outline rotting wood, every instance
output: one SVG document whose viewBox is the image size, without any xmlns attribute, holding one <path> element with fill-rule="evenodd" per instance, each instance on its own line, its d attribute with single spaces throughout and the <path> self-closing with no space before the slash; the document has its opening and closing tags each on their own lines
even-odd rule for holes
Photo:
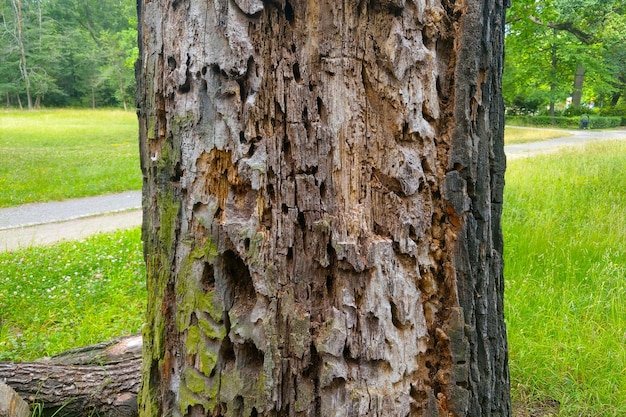
<svg viewBox="0 0 626 417">
<path fill-rule="evenodd" d="M 501 212 L 504 168 L 501 75 L 506 1 L 270 0 L 146 0 L 140 2 L 139 120 L 144 190 L 143 236 L 148 274 L 148 321 L 144 329 L 145 356 L 140 404 L 144 415 L 299 416 L 506 416 L 510 413 L 506 337 L 503 315 Z"/>
<path fill-rule="evenodd" d="M 3 381 L 29 403 L 40 404 L 44 415 L 71 416 L 83 416 L 92 413 L 104 417 L 133 417 L 138 415 L 137 398 L 140 382 L 141 355 L 142 341 L 139 334 L 69 351 L 53 357 L 26 363 L 0 363 L 0 381 Z"/>
<path fill-rule="evenodd" d="M 30 409 L 28 405 L 11 387 L 0 381 L 0 417 L 30 417 Z"/>
</svg>

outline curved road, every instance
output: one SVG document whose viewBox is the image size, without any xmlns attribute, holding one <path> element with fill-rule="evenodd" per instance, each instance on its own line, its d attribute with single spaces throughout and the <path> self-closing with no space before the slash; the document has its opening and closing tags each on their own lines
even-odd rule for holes
<svg viewBox="0 0 626 417">
<path fill-rule="evenodd" d="M 71 240 L 82 239 L 96 233 L 136 227 L 141 224 L 141 191 L 134 191 L 123 193 L 38 204 L 29 204 L 10 208 L 0 209 L 0 251 L 9 251 L 34 245 L 46 245 L 62 240 Z M 574 130 L 565 132 L 573 135 L 544 141 L 504 146 L 508 160 L 557 151 L 563 147 L 579 146 L 592 141 L 626 139 L 626 130 L 601 131 Z"/>
</svg>

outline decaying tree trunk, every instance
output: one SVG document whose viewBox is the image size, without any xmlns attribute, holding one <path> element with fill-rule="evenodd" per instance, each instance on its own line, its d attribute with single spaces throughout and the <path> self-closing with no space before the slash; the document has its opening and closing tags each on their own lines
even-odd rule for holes
<svg viewBox="0 0 626 417">
<path fill-rule="evenodd" d="M 112 341 L 70 351 L 54 357 L 27 363 L 0 363 L 0 380 L 15 390 L 27 402 L 41 404 L 44 415 L 69 416 L 78 416 L 93 415 L 115 417 L 132 417 L 138 414 L 137 397 L 140 383 L 141 351 L 142 341 L 140 335 L 117 339 Z"/>
<path fill-rule="evenodd" d="M 503 316 L 502 242 L 500 220 L 505 162 L 503 150 L 503 107 L 500 88 L 505 0 L 428 1 L 424 0 L 143 0 L 140 9 L 139 115 L 144 192 L 144 240 L 148 274 L 148 323 L 144 329 L 143 387 L 139 398 L 142 416 L 506 416 L 510 414 L 506 334 Z"/>
</svg>

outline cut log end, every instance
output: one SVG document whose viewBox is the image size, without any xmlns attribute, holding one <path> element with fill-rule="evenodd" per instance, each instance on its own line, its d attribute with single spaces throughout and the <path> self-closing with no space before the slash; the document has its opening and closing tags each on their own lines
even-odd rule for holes
<svg viewBox="0 0 626 417">
<path fill-rule="evenodd" d="M 137 398 L 140 382 L 142 340 L 140 335 L 135 335 L 68 351 L 53 357 L 27 363 L 0 363 L 0 380 L 5 381 L 7 387 L 10 391 L 5 392 L 0 384 L 0 417 L 26 417 L 31 415 L 28 405 L 22 398 L 33 404 L 42 404 L 42 415 L 84 416 L 86 412 L 92 412 L 97 415 L 111 417 L 134 417 L 138 415 Z M 27 414 L 15 414 L 14 401 L 21 400 Z"/>
</svg>

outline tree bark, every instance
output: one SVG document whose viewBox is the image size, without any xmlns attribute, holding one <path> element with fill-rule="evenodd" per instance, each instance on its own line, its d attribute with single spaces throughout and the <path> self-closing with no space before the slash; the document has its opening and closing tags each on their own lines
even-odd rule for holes
<svg viewBox="0 0 626 417">
<path fill-rule="evenodd" d="M 572 97 L 572 106 L 575 108 L 580 108 L 582 99 L 582 91 L 584 80 L 584 76 L 586 71 L 584 67 L 578 63 L 574 79 L 574 83 Z"/>
<path fill-rule="evenodd" d="M 510 416 L 506 334 L 503 316 L 502 240 L 500 224 L 504 167 L 501 81 L 505 3 L 495 0 L 463 2 L 291 0 L 157 0 L 140 2 L 139 115 L 144 194 L 143 235 L 148 274 L 148 322 L 144 329 L 143 387 L 140 396 L 141 415 L 236 416 Z"/>
<path fill-rule="evenodd" d="M 0 363 L 0 380 L 15 390 L 19 395 L 30 403 L 40 404 L 44 415 L 69 416 L 83 416 L 94 412 L 99 416 L 122 417 L 133 417 L 138 414 L 137 397 L 140 383 L 141 353 L 142 340 L 140 336 L 131 336 L 104 343 L 70 351 L 54 357 L 28 363 Z"/>
</svg>

